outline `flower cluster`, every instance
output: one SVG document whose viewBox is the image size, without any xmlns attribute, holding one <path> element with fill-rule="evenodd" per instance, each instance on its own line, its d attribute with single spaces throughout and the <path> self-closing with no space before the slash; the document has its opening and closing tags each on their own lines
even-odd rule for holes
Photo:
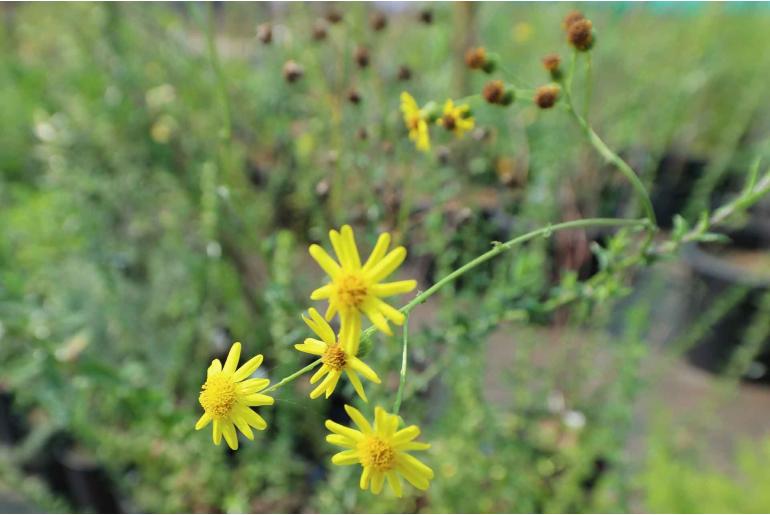
<svg viewBox="0 0 770 515">
<path fill-rule="evenodd" d="M 426 152 L 430 150 L 430 142 L 429 125 L 434 123 L 452 133 L 459 138 L 474 128 L 475 122 L 468 104 L 457 104 L 451 99 L 446 100 L 443 111 L 439 111 L 435 103 L 431 102 L 420 108 L 415 99 L 407 92 L 401 92 L 401 110 L 406 128 L 409 134 L 409 139 L 413 141 L 418 150 Z"/>
<path fill-rule="evenodd" d="M 318 244 L 309 245 L 309 253 L 329 278 L 329 282 L 314 290 L 310 296 L 311 300 L 326 300 L 328 304 L 324 317 L 313 307 L 302 318 L 314 335 L 294 346 L 298 351 L 319 357 L 320 366 L 310 378 L 310 383 L 315 385 L 309 396 L 314 400 L 322 395 L 329 398 L 344 375 L 363 402 L 368 402 L 361 377 L 375 384 L 382 383 L 378 374 L 359 357 L 363 320 L 368 319 L 374 327 L 386 334 L 392 335 L 390 324 L 402 325 L 405 321 L 405 315 L 382 299 L 412 291 L 416 286 L 415 280 L 385 281 L 405 260 L 406 250 L 402 245 L 390 250 L 391 238 L 388 233 L 381 234 L 367 260 L 362 262 L 352 229 L 348 224 L 339 231 L 331 230 L 329 236 L 336 260 Z M 373 425 L 355 408 L 346 405 L 346 410 L 358 430 L 327 420 L 325 425 L 333 434 L 327 435 L 327 442 L 345 449 L 333 456 L 332 463 L 339 465 L 361 464 L 362 470 L 360 487 L 379 495 L 386 480 L 397 497 L 402 495 L 401 477 L 417 488 L 426 490 L 434 472 L 407 452 L 428 449 L 430 445 L 414 441 L 421 431 L 415 425 L 399 430 L 400 418 L 377 406 Z M 237 429 L 249 439 L 255 438 L 251 429 L 265 430 L 268 423 L 251 408 L 274 404 L 274 399 L 266 394 L 282 384 L 269 387 L 269 379 L 252 377 L 264 359 L 260 354 L 238 367 L 242 344 L 234 343 L 223 366 L 216 358 L 209 368 L 199 398 L 204 413 L 195 425 L 196 431 L 213 422 L 213 442 L 218 445 L 223 437 L 231 449 L 238 449 Z M 451 100 L 445 107 L 444 117 L 457 116 L 457 131 L 467 130 L 469 119 L 463 106 L 455 107 Z M 336 334 L 330 323 L 336 315 L 339 321 L 340 332 Z"/>
</svg>

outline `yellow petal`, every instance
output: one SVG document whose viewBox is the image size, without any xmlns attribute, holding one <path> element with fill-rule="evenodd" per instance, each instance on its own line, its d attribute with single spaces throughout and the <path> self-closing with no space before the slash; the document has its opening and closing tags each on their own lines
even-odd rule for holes
<svg viewBox="0 0 770 515">
<path fill-rule="evenodd" d="M 321 394 L 326 392 L 329 385 L 333 383 L 336 384 L 335 377 L 335 373 L 331 370 L 319 384 L 310 394 L 310 399 L 315 399 L 321 395 Z"/>
<path fill-rule="evenodd" d="M 397 463 L 405 467 L 405 468 L 414 470 L 419 475 L 428 479 L 432 479 L 434 476 L 433 470 L 421 462 L 421 461 L 407 453 L 399 453 L 396 459 Z"/>
<path fill-rule="evenodd" d="M 351 259 L 347 254 L 346 248 L 343 244 L 341 234 L 335 230 L 329 230 L 329 237 L 336 255 L 341 265 L 343 271 L 352 269 L 353 267 Z"/>
<path fill-rule="evenodd" d="M 372 294 L 381 297 L 386 297 L 409 292 L 416 288 L 417 284 L 416 280 L 404 280 L 402 281 L 398 281 L 386 283 L 380 283 L 372 285 L 369 290 Z"/>
<path fill-rule="evenodd" d="M 260 366 L 263 360 L 263 355 L 257 355 L 239 367 L 235 373 L 233 377 L 233 381 L 238 382 L 243 380 L 251 376 L 254 371 Z"/>
<path fill-rule="evenodd" d="M 358 450 L 348 450 L 342 451 L 332 456 L 332 463 L 336 465 L 350 465 L 359 463 Z"/>
<path fill-rule="evenodd" d="M 207 371 L 207 377 L 211 377 L 213 375 L 221 372 L 222 370 L 222 365 L 219 359 L 214 359 L 216 360 L 213 360 L 210 366 Z"/>
<path fill-rule="evenodd" d="M 338 310 L 338 305 L 334 302 L 330 301 L 327 309 L 324 316 L 327 321 L 331 320 Z"/>
<path fill-rule="evenodd" d="M 357 442 L 358 442 L 363 438 L 363 434 L 359 431 L 342 425 L 330 420 L 325 420 L 325 426 L 328 430 L 340 435 L 345 436 Z"/>
<path fill-rule="evenodd" d="M 372 251 L 363 268 L 365 274 L 384 257 L 390 244 L 391 238 L 390 233 L 381 233 Z"/>
<path fill-rule="evenodd" d="M 374 471 L 372 475 L 371 484 L 371 492 L 377 495 L 382 491 L 382 487 L 384 483 L 385 477 L 383 472 L 378 471 Z"/>
<path fill-rule="evenodd" d="M 396 445 L 410 441 L 414 439 L 419 436 L 420 432 L 419 427 L 415 425 L 411 425 L 395 433 L 391 442 L 392 445 Z"/>
<path fill-rule="evenodd" d="M 225 363 L 223 367 L 223 373 L 230 374 L 234 373 L 236 369 L 239 359 L 241 351 L 241 346 L 240 342 L 235 342 L 232 346 L 229 352 Z"/>
<path fill-rule="evenodd" d="M 347 375 L 356 392 L 359 396 L 364 402 L 368 402 L 366 395 L 360 380 L 358 376 L 354 371 L 350 370 L 346 370 Z"/>
<path fill-rule="evenodd" d="M 384 316 L 398 325 L 403 325 L 405 319 L 405 315 L 388 304 L 380 299 L 375 297 L 370 298 L 372 299 L 366 299 L 371 301 L 377 310 L 381 312 Z"/>
<path fill-rule="evenodd" d="M 341 371 L 334 371 L 329 374 L 332 378 L 326 389 L 325 397 L 328 399 L 331 395 L 336 387 L 337 384 L 342 374 Z"/>
<path fill-rule="evenodd" d="M 253 440 L 254 436 L 252 431 L 247 422 L 243 418 L 239 417 L 233 417 L 233 421 L 236 426 L 249 440 Z"/>
<path fill-rule="evenodd" d="M 316 382 L 325 374 L 330 370 L 328 366 L 324 363 L 314 374 L 310 379 L 310 384 L 314 384 Z"/>
<path fill-rule="evenodd" d="M 274 405 L 274 398 L 269 396 L 257 393 L 245 396 L 241 400 L 244 405 L 249 406 L 253 406 Z"/>
<path fill-rule="evenodd" d="M 359 485 L 362 490 L 366 490 L 369 484 L 372 472 L 372 467 L 364 467 L 362 473 L 360 480 Z"/>
<path fill-rule="evenodd" d="M 219 445 L 221 441 L 222 433 L 222 422 L 214 418 L 213 422 L 213 426 L 212 437 L 214 445 Z"/>
<path fill-rule="evenodd" d="M 406 257 L 406 249 L 402 246 L 394 249 L 373 266 L 367 273 L 368 278 L 373 282 L 379 282 L 396 270 Z"/>
<path fill-rule="evenodd" d="M 299 351 L 313 355 L 323 355 L 326 350 L 327 346 L 324 342 L 311 338 L 307 338 L 302 344 L 295 344 L 295 349 L 299 350 Z"/>
<path fill-rule="evenodd" d="M 429 482 L 428 478 L 420 475 L 413 469 L 397 463 L 396 470 L 411 484 L 416 488 L 422 490 L 427 490 L 429 486 Z"/>
<path fill-rule="evenodd" d="M 406 442 L 398 444 L 393 444 L 394 448 L 401 451 L 421 451 L 429 449 L 431 445 L 427 443 L 410 441 L 411 442 Z"/>
<path fill-rule="evenodd" d="M 376 327 L 384 333 L 390 336 L 393 334 L 385 318 L 374 306 L 370 298 L 365 301 L 361 308 L 372 323 Z"/>
<path fill-rule="evenodd" d="M 238 450 L 238 439 L 233 424 L 230 422 L 223 422 L 222 426 L 222 433 L 229 447 L 233 450 Z"/>
<path fill-rule="evenodd" d="M 331 346 L 335 344 L 336 340 L 334 332 L 328 323 L 314 308 L 310 308 L 309 311 L 311 318 L 315 325 L 315 332 L 324 342 Z"/>
<path fill-rule="evenodd" d="M 244 419 L 248 424 L 258 430 L 262 430 L 266 429 L 267 425 L 266 421 L 258 414 L 254 411 L 248 408 L 244 407 L 242 409 L 238 410 L 237 415 Z"/>
<path fill-rule="evenodd" d="M 326 436 L 326 441 L 331 444 L 343 447 L 355 448 L 358 444 L 356 442 L 344 436 L 336 434 L 330 434 Z"/>
<path fill-rule="evenodd" d="M 327 299 L 333 294 L 334 290 L 334 285 L 330 283 L 317 289 L 312 292 L 310 296 L 311 300 L 316 300 Z"/>
<path fill-rule="evenodd" d="M 402 486 L 400 478 L 395 471 L 391 470 L 386 473 L 387 480 L 396 497 L 400 498 L 402 495 Z"/>
<path fill-rule="evenodd" d="M 341 242 L 353 269 L 358 270 L 361 268 L 360 258 L 356 244 L 353 231 L 350 225 L 344 225 L 341 230 Z"/>
<path fill-rule="evenodd" d="M 339 276 L 341 272 L 341 268 L 326 252 L 323 248 L 316 244 L 312 244 L 309 248 L 309 253 L 324 271 L 333 279 Z"/>
<path fill-rule="evenodd" d="M 351 419 L 359 428 L 364 434 L 370 434 L 372 431 L 372 427 L 366 419 L 361 412 L 352 406 L 346 404 L 344 407 L 345 411 L 349 415 Z"/>
<path fill-rule="evenodd" d="M 195 430 L 199 430 L 203 428 L 209 424 L 211 422 L 212 418 L 209 412 L 204 412 L 204 414 L 200 417 L 196 423 L 195 428 Z"/>
<path fill-rule="evenodd" d="M 260 378 L 256 378 L 254 379 L 249 379 L 241 382 L 238 387 L 239 392 L 243 395 L 248 395 L 256 393 L 264 389 L 268 386 L 270 382 L 268 379 Z"/>
<path fill-rule="evenodd" d="M 375 383 L 375 384 L 379 384 L 382 382 L 378 376 L 368 365 L 358 358 L 354 357 L 350 357 L 348 363 L 351 368 L 356 371 L 360 373 L 367 379 Z"/>
<path fill-rule="evenodd" d="M 361 315 L 357 312 L 347 312 L 344 317 L 341 317 L 341 326 L 340 342 L 343 348 L 349 355 L 354 356 L 358 353 L 361 334 Z"/>
</svg>

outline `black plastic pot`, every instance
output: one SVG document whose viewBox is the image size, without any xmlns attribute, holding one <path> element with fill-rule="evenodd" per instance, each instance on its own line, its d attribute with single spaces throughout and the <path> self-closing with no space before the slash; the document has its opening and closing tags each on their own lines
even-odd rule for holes
<svg viewBox="0 0 770 515">
<path fill-rule="evenodd" d="M 770 278 L 753 273 L 722 256 L 715 248 L 693 245 L 685 247 L 683 254 L 691 269 L 691 281 L 688 296 L 689 324 L 695 323 L 717 300 L 735 287 L 747 287 L 747 293 L 742 300 L 722 317 L 701 340 L 688 350 L 688 359 L 699 367 L 718 374 L 725 371 L 735 351 L 743 341 L 745 331 L 756 318 L 756 314 L 762 297 L 770 292 Z M 754 359 L 755 365 L 744 379 L 770 384 L 770 338 L 768 338 Z M 754 245 L 760 238 L 753 232 L 733 234 L 733 243 L 725 248 L 755 250 L 762 249 Z"/>
</svg>

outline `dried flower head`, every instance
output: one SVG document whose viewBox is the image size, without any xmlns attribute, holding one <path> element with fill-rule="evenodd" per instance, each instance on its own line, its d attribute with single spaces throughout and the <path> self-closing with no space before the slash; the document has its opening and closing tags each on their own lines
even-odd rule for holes
<svg viewBox="0 0 770 515">
<path fill-rule="evenodd" d="M 466 50 L 465 61 L 467 66 L 472 69 L 480 69 L 487 73 L 492 73 L 496 67 L 496 63 L 487 53 L 484 47 L 479 47 Z"/>
<path fill-rule="evenodd" d="M 547 55 L 542 58 L 542 62 L 543 66 L 549 73 L 554 80 L 560 80 L 562 75 L 560 66 L 561 64 L 561 58 L 557 53 L 553 53 Z"/>
<path fill-rule="evenodd" d="M 262 43 L 266 45 L 271 44 L 273 35 L 272 32 L 272 25 L 266 22 L 259 25 L 256 33 L 258 40 Z"/>
<path fill-rule="evenodd" d="M 293 60 L 289 60 L 284 64 L 283 71 L 283 75 L 286 81 L 290 83 L 293 83 L 301 79 L 304 74 L 304 70 L 302 66 L 297 63 Z"/>
<path fill-rule="evenodd" d="M 398 80 L 402 81 L 406 81 L 410 80 L 412 76 L 412 72 L 410 68 L 409 67 L 405 65 L 401 65 L 398 70 L 397 77 Z"/>
<path fill-rule="evenodd" d="M 362 99 L 361 95 L 360 94 L 355 88 L 351 88 L 348 92 L 347 97 L 349 102 L 356 105 L 360 103 Z"/>
<path fill-rule="evenodd" d="M 551 108 L 557 102 L 560 92 L 560 88 L 556 85 L 545 85 L 540 87 L 535 91 L 534 101 L 540 108 L 545 109 Z"/>
<path fill-rule="evenodd" d="M 505 84 L 500 80 L 493 80 L 485 84 L 481 94 L 488 103 L 506 106 L 510 104 L 514 99 L 513 91 L 505 87 Z"/>
<path fill-rule="evenodd" d="M 593 45 L 594 41 L 592 22 L 587 19 L 580 19 L 571 24 L 567 31 L 567 38 L 570 44 L 579 51 L 585 51 L 590 50 Z"/>
<path fill-rule="evenodd" d="M 433 23 L 433 11 L 430 9 L 425 8 L 427 9 L 422 9 L 419 14 L 419 20 L 423 23 L 427 25 L 429 25 Z"/>
<path fill-rule="evenodd" d="M 580 20 L 585 19 L 584 15 L 580 11 L 574 10 L 567 14 L 564 19 L 562 24 L 564 29 L 568 30 L 573 23 Z"/>
<path fill-rule="evenodd" d="M 354 56 L 356 63 L 360 68 L 367 68 L 370 62 L 370 57 L 369 52 L 367 48 L 363 46 L 357 46 Z"/>
<path fill-rule="evenodd" d="M 388 20 L 385 14 L 381 11 L 377 11 L 372 13 L 369 20 L 371 29 L 378 32 L 387 27 Z"/>
<path fill-rule="evenodd" d="M 333 24 L 336 24 L 341 22 L 343 18 L 343 14 L 336 8 L 332 7 L 326 12 L 325 17 L 327 21 Z"/>
<path fill-rule="evenodd" d="M 328 34 L 327 27 L 327 22 L 324 20 L 319 18 L 313 25 L 312 32 L 312 36 L 313 40 L 317 41 L 321 41 L 326 39 Z"/>
</svg>

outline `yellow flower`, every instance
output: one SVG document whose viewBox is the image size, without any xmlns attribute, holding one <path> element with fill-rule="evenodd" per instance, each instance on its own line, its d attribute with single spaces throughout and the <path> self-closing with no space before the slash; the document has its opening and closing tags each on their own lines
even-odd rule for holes
<svg viewBox="0 0 770 515">
<path fill-rule="evenodd" d="M 403 114 L 404 122 L 409 132 L 409 138 L 414 142 L 417 149 L 426 152 L 430 150 L 430 143 L 427 119 L 426 113 L 419 108 L 414 98 L 408 92 L 401 92 L 401 110 Z"/>
<path fill-rule="evenodd" d="M 361 326 L 359 317 L 350 317 L 352 323 L 344 324 L 338 342 L 331 327 L 315 309 L 309 308 L 310 319 L 303 316 L 305 323 L 322 339 L 306 338 L 302 344 L 294 345 L 297 350 L 310 354 L 320 356 L 323 364 L 310 379 L 310 383 L 314 384 L 326 375 L 325 379 L 309 394 L 313 400 L 325 392 L 327 398 L 332 394 L 343 372 L 345 372 L 359 396 L 368 403 L 360 378 L 359 373 L 372 382 L 378 384 L 382 381 L 373 370 L 356 356 L 360 339 Z"/>
<path fill-rule="evenodd" d="M 381 234 L 368 260 L 362 265 L 350 225 L 344 225 L 339 233 L 332 229 L 329 234 L 332 245 L 339 260 L 339 264 L 327 254 L 323 248 L 316 244 L 310 245 L 309 250 L 311 255 L 331 278 L 331 282 L 311 293 L 311 300 L 329 299 L 329 305 L 324 317 L 329 321 L 339 310 L 343 332 L 347 332 L 346 326 L 353 324 L 360 324 L 360 318 L 364 313 L 376 327 L 388 335 L 392 335 L 388 320 L 402 326 L 405 317 L 402 313 L 385 302 L 380 298 L 408 292 L 416 287 L 416 281 L 412 280 L 389 282 L 380 282 L 394 271 L 406 258 L 406 248 L 399 246 L 386 254 L 391 239 L 388 233 Z"/>
<path fill-rule="evenodd" d="M 339 465 L 362 464 L 363 470 L 359 485 L 364 490 L 370 488 L 373 494 L 380 494 L 386 478 L 397 498 L 402 496 L 401 476 L 418 489 L 426 491 L 434 475 L 433 470 L 406 452 L 429 449 L 430 444 L 412 441 L 420 434 L 419 427 L 413 425 L 397 431 L 399 424 L 399 416 L 388 413 L 380 407 L 375 408 L 374 428 L 354 407 L 346 405 L 345 409 L 360 431 L 326 419 L 325 426 L 333 433 L 326 436 L 327 442 L 347 449 L 332 456 L 332 463 Z"/>
<path fill-rule="evenodd" d="M 459 138 L 466 132 L 473 129 L 474 125 L 474 118 L 469 115 L 470 109 L 467 104 L 456 106 L 450 98 L 445 104 L 442 116 L 437 120 L 437 124 L 452 132 Z"/>
<path fill-rule="evenodd" d="M 235 426 L 249 439 L 255 438 L 249 426 L 263 431 L 267 426 L 265 420 L 250 408 L 254 406 L 272 405 L 275 400 L 271 397 L 258 393 L 269 385 L 269 379 L 247 379 L 262 364 L 263 356 L 258 355 L 248 361 L 236 370 L 241 351 L 241 344 L 237 342 L 232 345 L 223 368 L 219 359 L 213 360 L 207 372 L 207 378 L 201 389 L 199 401 L 205 412 L 196 423 L 195 429 L 200 430 L 213 420 L 213 442 L 218 446 L 223 436 L 231 449 L 235 450 L 239 447 Z"/>
</svg>

